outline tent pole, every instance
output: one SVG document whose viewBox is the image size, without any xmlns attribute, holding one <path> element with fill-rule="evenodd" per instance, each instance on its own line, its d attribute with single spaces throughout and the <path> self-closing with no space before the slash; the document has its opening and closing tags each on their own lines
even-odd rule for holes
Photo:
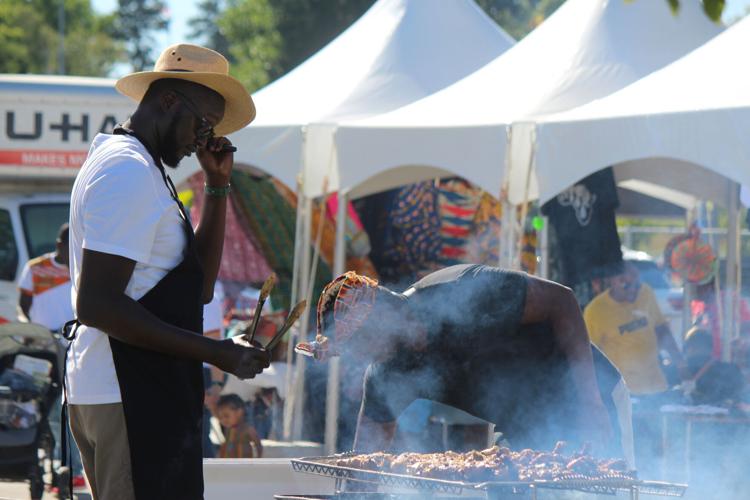
<svg viewBox="0 0 750 500">
<path fill-rule="evenodd" d="M 302 254 L 303 248 L 302 244 L 304 229 L 304 210 L 305 196 L 302 188 L 302 184 L 298 179 L 297 186 L 297 196 L 296 215 L 292 283 L 290 304 L 295 304 L 300 294 L 300 277 L 305 274 L 301 269 Z M 290 332 L 288 335 L 287 354 L 287 369 L 285 379 L 285 392 L 288 404 L 284 405 L 283 418 L 283 439 L 288 442 L 291 439 L 292 427 L 292 407 L 289 403 L 293 397 L 293 376 L 295 351 L 294 353 L 295 338 Z"/>
<path fill-rule="evenodd" d="M 304 410 L 304 385 L 306 358 L 300 355 L 296 355 L 296 360 L 292 406 L 293 416 L 292 433 L 292 437 L 295 441 L 301 439 L 302 434 Z M 300 290 L 309 290 L 309 271 L 312 265 L 310 250 L 312 237 L 311 233 L 312 227 L 312 211 L 313 201 L 311 197 L 304 196 L 304 205 L 303 224 L 304 222 L 302 249 L 302 265 L 300 277 Z M 303 315 L 304 320 L 300 322 L 299 342 L 306 341 L 307 337 L 308 320 L 309 316 L 307 313 Z M 310 307 L 308 304 L 308 312 Z"/>
<path fill-rule="evenodd" d="M 498 267 L 510 269 L 512 265 L 513 228 L 513 219 L 512 214 L 515 208 L 509 200 L 510 178 L 513 165 L 511 159 L 512 126 L 506 129 L 506 141 L 505 172 L 502 184 L 500 190 L 499 200 L 501 205 L 501 222 L 499 238 L 499 254 Z"/>
<path fill-rule="evenodd" d="M 683 285 L 683 302 L 682 315 L 681 330 L 678 334 L 678 345 L 680 349 L 682 349 L 686 333 L 692 325 L 692 311 L 691 306 L 695 293 L 695 286 L 685 281 Z M 692 224 L 698 219 L 697 215 L 699 208 L 697 203 L 690 209 L 686 210 L 685 232 L 687 233 Z"/>
<path fill-rule="evenodd" d="M 729 180 L 728 228 L 727 236 L 726 277 L 725 286 L 728 293 L 724 294 L 726 299 L 722 305 L 725 309 L 724 320 L 724 327 L 722 333 L 722 361 L 731 361 L 731 344 L 737 334 L 737 308 L 739 293 L 739 281 L 738 277 L 739 263 L 739 184 Z"/>
<path fill-rule="evenodd" d="M 340 392 L 340 357 L 333 357 L 329 362 L 326 404 L 325 433 L 325 445 L 324 450 L 327 455 L 335 453 L 337 445 Z M 348 192 L 341 190 L 338 194 L 338 203 L 336 220 L 335 252 L 334 257 L 333 276 L 335 277 L 345 272 L 346 261 L 345 231 L 347 218 Z"/>
</svg>

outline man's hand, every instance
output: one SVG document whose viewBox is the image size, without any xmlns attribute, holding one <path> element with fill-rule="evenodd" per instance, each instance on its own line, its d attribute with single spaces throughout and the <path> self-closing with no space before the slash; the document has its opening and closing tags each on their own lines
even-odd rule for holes
<svg viewBox="0 0 750 500">
<path fill-rule="evenodd" d="M 206 182 L 209 186 L 218 187 L 223 187 L 229 184 L 233 163 L 233 153 L 220 151 L 226 145 L 231 145 L 231 143 L 226 137 L 210 138 L 204 147 L 199 147 L 197 151 L 197 157 L 201 166 L 205 173 L 206 177 Z"/>
<path fill-rule="evenodd" d="M 270 365 L 270 353 L 264 349 L 254 346 L 250 344 L 239 336 L 221 341 L 220 344 L 222 347 L 222 353 L 218 362 L 217 367 L 236 376 L 241 379 L 246 379 L 251 378 L 260 373 Z"/>
</svg>

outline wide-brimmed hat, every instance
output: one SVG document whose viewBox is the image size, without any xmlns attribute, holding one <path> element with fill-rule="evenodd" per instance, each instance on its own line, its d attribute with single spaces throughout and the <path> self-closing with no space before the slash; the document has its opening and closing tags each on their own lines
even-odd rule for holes
<svg viewBox="0 0 750 500">
<path fill-rule="evenodd" d="M 154 65 L 154 70 L 134 73 L 122 77 L 116 83 L 116 89 L 122 94 L 140 102 L 152 82 L 160 79 L 169 78 L 185 80 L 197 83 L 211 89 L 223 96 L 225 100 L 225 110 L 223 119 L 214 128 L 216 135 L 224 136 L 242 128 L 248 124 L 255 118 L 256 112 L 251 96 L 239 81 L 229 75 L 229 64 L 225 57 L 213 50 L 196 45 L 180 43 L 172 45 L 163 51 Z"/>
</svg>

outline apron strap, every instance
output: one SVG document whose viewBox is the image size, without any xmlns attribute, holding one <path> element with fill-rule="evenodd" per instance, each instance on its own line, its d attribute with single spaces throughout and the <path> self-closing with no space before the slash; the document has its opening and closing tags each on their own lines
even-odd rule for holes
<svg viewBox="0 0 750 500">
<path fill-rule="evenodd" d="M 181 216 L 188 230 L 189 241 L 192 243 L 194 236 L 194 231 L 191 223 L 189 214 L 180 200 L 176 189 L 171 179 L 166 173 L 165 169 L 161 161 L 160 156 L 150 149 L 146 142 L 134 131 L 121 125 L 117 125 L 113 130 L 113 134 L 118 135 L 127 135 L 132 137 L 139 141 L 149 153 L 160 172 L 164 183 L 168 190 L 172 199 L 177 205 Z"/>
<path fill-rule="evenodd" d="M 62 387 L 63 399 L 61 407 L 60 431 L 61 449 L 61 467 L 68 467 L 68 494 L 70 499 L 73 500 L 73 481 L 72 460 L 72 447 L 68 442 L 69 415 L 67 393 L 67 361 L 69 352 L 73 341 L 76 337 L 77 331 L 81 324 L 77 318 L 65 323 L 60 332 L 62 336 L 68 343 L 65 350 L 63 365 Z"/>
</svg>

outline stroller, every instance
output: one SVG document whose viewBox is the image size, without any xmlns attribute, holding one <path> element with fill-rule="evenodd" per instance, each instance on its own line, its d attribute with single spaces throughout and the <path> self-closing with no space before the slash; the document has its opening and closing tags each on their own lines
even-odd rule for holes
<svg viewBox="0 0 750 500">
<path fill-rule="evenodd" d="M 61 396 L 63 371 L 64 349 L 56 334 L 39 325 L 26 323 L 0 323 L 0 466 L 4 471 L 30 480 L 31 499 L 40 499 L 44 491 L 46 478 L 51 486 L 58 486 L 62 494 L 66 487 L 66 479 L 59 476 L 54 464 L 55 439 L 49 421 L 50 411 Z"/>
</svg>

